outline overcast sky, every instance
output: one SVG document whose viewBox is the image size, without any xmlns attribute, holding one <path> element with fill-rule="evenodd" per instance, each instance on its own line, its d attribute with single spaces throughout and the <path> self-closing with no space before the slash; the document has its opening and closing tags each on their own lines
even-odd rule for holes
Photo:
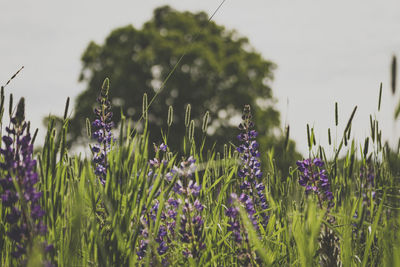
<svg viewBox="0 0 400 267">
<path fill-rule="evenodd" d="M 253 0 L 247 1 L 227 0 L 213 20 L 229 29 L 237 29 L 239 33 L 249 38 L 251 45 L 267 59 L 276 63 L 275 79 L 271 84 L 282 119 L 282 126 L 290 124 L 292 136 L 301 152 L 307 152 L 306 123 L 315 127 L 318 141 L 325 146 L 327 142 L 327 129 L 331 126 L 334 134 L 334 102 L 338 101 L 340 125 L 338 133 L 343 129 L 354 106 L 359 105 L 353 128 L 357 138 L 361 140 L 369 134 L 369 113 L 377 117 L 383 130 L 383 136 L 394 144 L 398 139 L 400 131 L 393 121 L 393 112 L 400 95 L 392 96 L 390 92 L 389 66 L 393 54 L 400 55 L 400 0 L 337 0 L 333 1 L 313 0 Z M 27 104 L 27 118 L 31 120 L 34 127 L 41 127 L 43 117 L 49 114 L 62 115 L 66 98 L 70 96 L 73 100 L 85 87 L 77 82 L 81 66 L 80 57 L 90 40 L 101 43 L 112 29 L 129 24 L 140 28 L 144 22 L 151 18 L 153 9 L 161 5 L 168 4 L 179 10 L 204 11 L 210 14 L 219 6 L 220 0 L 154 0 L 138 1 L 72 0 L 66 1 L 44 0 L 20 0 L 16 1 L 0 1 L 0 84 L 4 84 L 15 71 L 24 65 L 25 69 L 7 89 L 7 93 L 12 92 L 16 97 L 25 96 Z M 380 82 L 384 83 L 381 113 L 377 112 L 377 100 Z"/>
</svg>

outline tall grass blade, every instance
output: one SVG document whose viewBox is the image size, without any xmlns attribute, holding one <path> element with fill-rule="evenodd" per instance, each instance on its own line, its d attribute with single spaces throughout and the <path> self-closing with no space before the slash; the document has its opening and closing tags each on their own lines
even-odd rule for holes
<svg viewBox="0 0 400 267">
<path fill-rule="evenodd" d="M 393 55 L 391 65 L 391 84 L 392 94 L 395 94 L 396 89 L 397 65 L 397 59 L 395 55 Z"/>
</svg>

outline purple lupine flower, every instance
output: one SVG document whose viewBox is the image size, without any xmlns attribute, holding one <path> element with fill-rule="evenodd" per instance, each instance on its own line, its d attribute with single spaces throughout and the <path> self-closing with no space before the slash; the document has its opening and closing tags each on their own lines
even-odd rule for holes
<svg viewBox="0 0 400 267">
<path fill-rule="evenodd" d="M 227 230 L 232 232 L 233 239 L 236 243 L 240 244 L 242 242 L 242 238 L 240 229 L 240 225 L 238 215 L 239 211 L 237 207 L 231 205 L 225 212 L 225 215 L 229 217 L 228 226 Z M 237 195 L 234 193 L 232 193 L 230 199 L 229 199 L 231 203 L 229 204 L 232 204 L 233 200 L 237 200 Z"/>
<path fill-rule="evenodd" d="M 165 179 L 166 178 L 168 182 L 171 182 L 173 178 L 176 173 L 175 170 L 172 169 L 172 170 L 165 175 Z"/>
<path fill-rule="evenodd" d="M 323 167 L 324 167 L 324 163 L 320 158 L 316 158 L 312 160 L 310 159 L 306 159 L 302 161 L 298 161 L 296 162 L 298 169 L 301 173 L 299 180 L 300 185 L 306 188 L 306 193 L 315 192 L 313 193 L 317 194 L 320 201 L 320 206 L 322 205 L 322 201 L 328 201 L 328 207 L 332 206 L 333 194 L 330 188 L 330 183 L 326 171 Z"/>
<path fill-rule="evenodd" d="M 167 145 L 163 143 L 159 146 L 159 149 L 164 152 L 168 151 L 167 150 Z"/>
<path fill-rule="evenodd" d="M 167 236 L 168 232 L 168 230 L 167 226 L 163 225 L 162 224 L 159 228 L 157 237 L 155 238 L 156 242 L 159 243 L 159 247 L 157 249 L 158 254 L 161 256 L 166 253 L 169 247 L 168 246 L 169 240 Z M 166 218 L 165 215 L 163 219 L 162 217 L 162 221 L 165 221 Z"/>
<path fill-rule="evenodd" d="M 160 213 L 160 225 L 155 240 L 158 244 L 157 252 L 159 256 L 162 256 L 163 265 L 167 265 L 168 261 L 164 256 L 167 252 L 171 241 L 169 236 L 173 236 L 176 224 L 177 208 L 180 202 L 172 198 L 170 198 L 165 205 L 163 210 Z M 157 216 L 160 208 L 160 202 L 156 198 L 160 195 L 161 191 L 157 191 L 153 198 L 155 198 L 149 211 L 143 210 L 143 215 L 141 220 L 143 229 L 141 235 L 143 239 L 139 241 L 139 246 L 137 254 L 139 259 L 141 259 L 145 256 L 149 241 L 147 228 L 157 220 Z M 150 168 L 147 176 L 155 178 L 157 176 L 156 169 L 168 164 L 165 153 L 162 159 L 160 152 L 165 152 L 167 151 L 167 147 L 164 143 L 159 146 L 154 144 L 154 149 L 156 153 L 155 158 L 149 160 L 148 164 Z M 150 186 L 148 192 L 152 192 L 153 186 Z"/>
<path fill-rule="evenodd" d="M 96 118 L 92 123 L 92 129 L 94 130 L 92 134 L 92 138 L 98 142 L 90 148 L 93 154 L 93 162 L 95 166 L 95 174 L 99 179 L 102 185 L 105 185 L 106 178 L 108 165 L 107 158 L 107 154 L 110 149 L 110 145 L 113 138 L 111 130 L 114 125 L 112 119 L 111 104 L 109 100 L 108 100 L 109 82 L 108 78 L 106 78 L 102 86 L 101 92 L 97 99 L 98 104 L 99 102 L 99 107 L 94 110 Z"/>
<path fill-rule="evenodd" d="M 161 242 L 158 248 L 157 249 L 157 250 L 159 254 L 160 255 L 161 255 L 165 254 L 168 248 L 167 243 L 165 241 L 161 241 Z"/>
<path fill-rule="evenodd" d="M 151 207 L 150 211 L 150 215 L 149 215 L 152 220 L 155 221 L 157 216 L 159 205 L 159 201 L 156 199 L 154 202 L 156 203 Z"/>
<path fill-rule="evenodd" d="M 138 257 L 139 259 L 143 259 L 145 256 L 145 255 L 149 241 L 147 239 L 143 239 L 139 241 L 139 248 L 137 252 Z"/>
<path fill-rule="evenodd" d="M 258 150 L 259 145 L 256 140 L 258 133 L 253 129 L 254 125 L 249 105 L 245 105 L 242 118 L 243 120 L 239 125 L 239 129 L 243 132 L 238 135 L 238 139 L 242 143 L 236 148 L 240 155 L 241 165 L 237 174 L 240 179 L 240 192 L 236 192 L 241 196 L 239 197 L 235 194 L 231 195 L 232 200 L 236 198 L 241 205 L 243 205 L 255 229 L 259 228 L 259 222 L 264 227 L 268 224 L 269 218 L 266 212 L 268 208 L 265 193 L 265 187 L 262 181 L 263 174 L 261 170 L 261 164 L 259 160 L 260 154 Z M 240 231 L 240 223 L 230 208 L 229 207 L 226 214 L 231 218 L 228 230 L 232 231 L 235 241 L 241 240 Z M 259 216 L 260 214 L 263 220 L 259 221 Z"/>
<path fill-rule="evenodd" d="M 47 228 L 42 219 L 45 213 L 39 203 L 42 193 L 37 191 L 35 186 L 39 179 L 37 173 L 35 172 L 36 162 L 32 157 L 33 151 L 33 147 L 29 130 L 25 121 L 24 100 L 22 97 L 18 104 L 15 116 L 11 118 L 11 122 L 10 127 L 6 127 L 7 135 L 2 138 L 5 147 L 0 149 L 0 152 L 3 157 L 3 161 L 0 165 L 5 177 L 0 179 L 0 184 L 4 190 L 1 196 L 3 207 L 7 207 L 6 211 L 5 222 L 9 224 L 7 236 L 14 241 L 15 247 L 12 253 L 13 257 L 19 259 L 26 254 L 28 248 L 32 247 L 34 237 L 47 234 Z M 18 184 L 19 189 L 17 190 L 14 183 Z"/>
<path fill-rule="evenodd" d="M 150 168 L 148 175 L 149 177 L 153 175 L 154 171 L 154 168 L 158 168 L 161 166 L 162 166 L 166 167 L 168 164 L 167 152 L 168 146 L 163 143 L 159 146 L 158 147 L 155 143 L 154 146 L 154 150 L 156 154 L 154 158 L 149 160 L 149 164 Z M 169 172 L 164 176 L 166 177 L 168 181 L 171 181 L 174 173 Z M 163 153 L 162 157 L 160 156 L 160 152 L 164 152 Z"/>
<path fill-rule="evenodd" d="M 254 124 L 252 121 L 252 117 L 249 105 L 245 105 L 242 118 L 243 120 L 239 125 L 239 129 L 243 131 L 242 133 L 238 135 L 238 139 L 242 142 L 237 149 L 240 154 L 241 166 L 238 172 L 238 176 L 242 179 L 241 190 L 249 190 L 251 196 L 254 189 L 254 186 L 261 183 L 261 179 L 263 174 L 261 170 L 261 164 L 259 160 L 260 154 L 258 150 L 259 145 L 256 140 L 255 140 L 258 134 L 254 129 L 253 131 Z"/>
<path fill-rule="evenodd" d="M 170 234 L 172 238 L 175 234 L 176 221 L 178 212 L 178 208 L 181 202 L 180 200 L 176 200 L 172 198 L 170 198 L 166 207 L 167 212 L 166 213 L 166 218 L 167 218 L 165 223 L 167 228 L 167 232 L 170 233 Z"/>
<path fill-rule="evenodd" d="M 176 182 L 173 188 L 174 192 L 182 199 L 182 214 L 180 217 L 180 227 L 179 232 L 181 241 L 187 244 L 183 252 L 184 257 L 198 257 L 201 250 L 205 248 L 204 236 L 203 232 L 204 228 L 204 221 L 201 214 L 204 209 L 204 207 L 198 198 L 202 187 L 192 180 L 193 175 L 196 169 L 195 160 L 193 156 L 191 156 L 187 159 L 182 161 L 178 167 L 174 166 L 175 173 L 177 174 L 179 179 Z M 169 199 L 169 203 L 176 204 L 176 203 Z"/>
<path fill-rule="evenodd" d="M 194 207 L 200 212 L 204 209 L 204 207 L 197 198 L 194 203 Z"/>
<path fill-rule="evenodd" d="M 253 201 L 253 199 L 247 195 L 243 193 L 242 193 L 238 199 L 244 206 L 249 218 L 253 225 L 255 229 L 258 229 L 258 223 L 257 218 L 258 217 L 254 216 L 256 212 L 255 207 Z"/>
<path fill-rule="evenodd" d="M 175 228 L 175 219 L 172 219 L 172 223 L 169 214 L 162 211 L 161 214 L 161 223 L 155 240 L 159 245 L 157 249 L 157 253 L 162 257 L 168 251 L 170 240 L 168 236 L 168 232 Z M 143 229 L 141 232 L 142 239 L 139 241 L 139 245 L 137 253 L 139 260 L 143 259 L 146 254 L 149 241 L 148 237 L 149 237 L 147 228 L 150 223 L 155 223 L 159 207 L 159 201 L 155 199 L 155 203 L 152 207 L 149 215 L 148 213 L 148 218 L 142 218 L 143 226 L 142 224 Z M 167 262 L 166 260 L 163 262 Z"/>
<path fill-rule="evenodd" d="M 183 250 L 183 254 L 191 257 L 198 257 L 200 251 L 205 248 L 204 236 L 203 231 L 204 225 L 204 221 L 201 214 L 204 209 L 204 206 L 197 197 L 200 196 L 201 186 L 191 179 L 196 169 L 195 160 L 192 156 L 183 160 L 178 166 L 174 166 L 169 170 L 165 176 L 167 182 L 171 182 L 174 177 L 177 178 L 173 188 L 172 194 L 164 204 L 163 210 L 159 210 L 161 207 L 158 199 L 154 199 L 150 210 L 144 212 L 141 221 L 143 222 L 142 227 L 147 230 L 152 222 L 154 224 L 157 218 L 157 214 L 161 214 L 159 228 L 155 240 L 158 243 L 157 252 L 161 259 L 163 264 L 168 264 L 168 252 L 173 244 L 172 240 L 178 239 L 185 244 Z M 165 159 L 161 159 L 160 152 L 165 152 L 169 149 L 163 143 L 160 146 L 154 145 L 156 154 L 155 158 L 149 161 L 150 171 L 151 175 L 156 172 L 155 168 L 169 165 Z M 148 234 L 142 234 L 142 239 L 140 240 L 137 255 L 140 260 L 145 256 L 148 244 Z M 179 210 L 183 211 L 179 217 L 178 214 Z M 175 228 L 179 222 L 180 228 Z M 176 193 L 175 197 L 172 195 Z"/>
<path fill-rule="evenodd" d="M 258 183 L 260 184 L 257 184 L 255 188 L 256 188 L 258 197 L 258 204 L 261 208 L 261 215 L 263 219 L 262 224 L 265 228 L 267 226 L 269 219 L 269 217 L 266 213 L 267 208 L 268 210 L 268 206 L 266 198 L 264 191 L 265 189 L 265 185 L 262 183 Z"/>
<path fill-rule="evenodd" d="M 184 160 L 181 162 L 179 167 L 175 166 L 174 167 L 173 169 L 177 172 L 179 176 L 188 178 L 192 178 L 192 174 L 194 173 L 196 169 L 196 165 L 195 164 L 196 160 L 192 157 L 194 156 L 190 156 L 187 160 Z"/>
</svg>

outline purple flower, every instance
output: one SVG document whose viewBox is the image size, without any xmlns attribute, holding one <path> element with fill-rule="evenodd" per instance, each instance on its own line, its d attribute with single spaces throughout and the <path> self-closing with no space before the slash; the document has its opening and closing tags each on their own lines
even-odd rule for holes
<svg viewBox="0 0 400 267">
<path fill-rule="evenodd" d="M 0 166 L 3 172 L 4 178 L 0 178 L 0 184 L 2 188 L 1 200 L 3 207 L 7 207 L 5 218 L 5 222 L 9 224 L 8 229 L 7 236 L 14 241 L 14 251 L 11 253 L 13 257 L 18 259 L 25 255 L 27 249 L 33 245 L 33 241 L 36 237 L 47 233 L 47 228 L 42 219 L 45 214 L 39 203 L 42 193 L 37 191 L 35 187 L 39 180 L 38 175 L 35 171 L 36 167 L 36 160 L 32 159 L 33 148 L 29 128 L 25 122 L 24 105 L 24 98 L 20 99 L 16 111 L 15 116 L 11 118 L 11 126 L 6 128 L 7 135 L 2 138 L 5 147 L 0 149 L 3 158 L 3 162 Z M 19 188 L 18 194 L 15 185 L 16 183 Z"/>
<path fill-rule="evenodd" d="M 168 151 L 167 150 L 167 144 L 166 146 L 163 142 L 159 147 L 160 150 L 164 152 Z"/>
<path fill-rule="evenodd" d="M 188 244 L 187 246 L 187 250 L 184 251 L 183 255 L 187 257 L 198 257 L 201 250 L 205 249 L 204 237 L 204 223 L 202 215 L 204 208 L 199 199 L 194 197 L 198 197 L 201 191 L 201 185 L 198 185 L 192 178 L 193 174 L 196 170 L 195 159 L 191 155 L 186 161 L 184 158 L 178 167 L 173 167 L 179 177 L 173 189 L 183 200 L 182 214 L 180 217 L 180 228 L 179 233 L 181 237 L 181 241 Z M 188 218 L 192 218 L 189 222 Z"/>
<path fill-rule="evenodd" d="M 157 249 L 157 250 L 159 254 L 160 255 L 161 255 L 165 254 L 168 248 L 167 243 L 164 241 L 162 241 Z"/>
<path fill-rule="evenodd" d="M 139 243 L 139 248 L 137 252 L 137 254 L 139 258 L 139 259 L 143 259 L 145 256 L 146 251 L 149 241 L 147 240 L 140 240 Z"/>
<path fill-rule="evenodd" d="M 233 239 L 236 243 L 240 244 L 242 240 L 240 226 L 238 214 L 239 212 L 237 207 L 233 206 L 231 206 L 225 211 L 225 215 L 229 217 L 228 225 L 227 230 L 232 232 Z M 231 196 L 230 201 L 231 203 L 235 199 L 237 199 L 237 195 L 233 193 Z"/>
<path fill-rule="evenodd" d="M 12 207 L 10 213 L 6 215 L 6 221 L 11 224 L 13 224 L 17 223 L 20 218 L 21 214 L 21 212 L 18 208 L 14 207 Z"/>
<path fill-rule="evenodd" d="M 187 191 L 188 195 L 198 196 L 200 192 L 201 188 L 201 186 L 198 186 L 196 182 L 194 184 L 192 179 L 191 181 L 190 179 L 189 184 L 187 188 Z"/>
<path fill-rule="evenodd" d="M 255 139 L 258 135 L 255 130 L 251 129 L 254 125 L 251 120 L 252 118 L 249 105 L 246 105 L 244 109 L 243 116 L 243 122 L 239 124 L 239 128 L 244 132 L 238 135 L 238 139 L 243 143 L 238 146 L 237 150 L 240 154 L 240 158 L 242 162 L 242 165 L 238 172 L 238 176 L 251 183 L 256 183 L 256 179 L 259 180 L 262 178 L 261 165 L 259 161 L 260 154 L 258 150 L 259 145 Z"/>
<path fill-rule="evenodd" d="M 179 203 L 180 202 L 172 198 L 171 197 L 168 201 L 169 204 L 175 208 L 178 208 Z"/>
<path fill-rule="evenodd" d="M 323 167 L 324 166 L 324 162 L 320 159 L 319 158 L 315 158 L 313 161 L 313 164 L 318 167 Z"/>
<path fill-rule="evenodd" d="M 9 207 L 15 204 L 18 200 L 18 198 L 16 192 L 12 191 L 7 189 L 7 191 L 6 189 L 2 195 L 1 194 L 2 203 L 5 207 Z M 12 181 L 7 184 L 7 187 L 12 186 Z M 6 186 L 3 186 L 3 190 L 4 188 Z"/>
<path fill-rule="evenodd" d="M 240 155 L 241 164 L 237 174 L 240 179 L 240 192 L 240 196 L 238 199 L 236 195 L 231 195 L 232 199 L 237 199 L 239 204 L 243 205 L 252 223 L 257 230 L 260 223 L 265 227 L 268 223 L 269 218 L 266 212 L 268 207 L 264 191 L 265 187 L 262 181 L 263 174 L 261 170 L 261 164 L 259 160 L 260 154 L 258 150 L 259 146 L 256 140 L 258 133 L 253 129 L 254 125 L 249 105 L 245 105 L 242 118 L 243 120 L 239 125 L 239 129 L 243 132 L 238 135 L 238 139 L 242 143 L 236 148 Z M 239 219 L 235 211 L 236 207 L 229 207 L 225 214 L 231 218 L 229 223 L 228 230 L 232 231 L 232 233 L 234 240 L 240 242 L 241 240 Z M 260 222 L 260 220 L 260 214 L 262 219 Z"/>
<path fill-rule="evenodd" d="M 328 207 L 332 206 L 333 194 L 330 188 L 330 183 L 325 169 L 323 169 L 324 163 L 320 158 L 316 158 L 312 160 L 310 159 L 306 159 L 302 161 L 297 161 L 296 163 L 300 172 L 299 183 L 302 186 L 306 188 L 306 194 L 313 192 L 318 195 L 320 201 L 320 205 L 322 205 L 321 201 L 328 200 Z"/>
<path fill-rule="evenodd" d="M 158 199 L 153 200 L 151 207 L 148 211 L 144 211 L 141 221 L 143 222 L 142 227 L 147 231 L 142 233 L 142 237 L 140 240 L 137 254 L 140 259 L 144 258 L 146 254 L 149 241 L 147 232 L 148 226 L 156 221 L 157 215 L 161 215 L 157 234 L 154 240 L 158 243 L 157 252 L 161 258 L 163 263 L 168 264 L 168 251 L 177 243 L 171 241 L 179 239 L 184 244 L 184 252 L 187 251 L 186 255 L 193 257 L 198 257 L 201 250 L 205 248 L 204 240 L 205 236 L 203 233 L 204 223 L 202 213 L 205 208 L 198 197 L 201 191 L 201 186 L 194 181 L 192 177 L 196 169 L 195 160 L 192 156 L 181 161 L 178 166 L 173 166 L 165 175 L 167 183 L 172 182 L 172 178 L 176 179 L 172 189 L 171 194 L 160 212 L 161 205 Z M 160 146 L 154 145 L 156 154 L 155 158 L 149 161 L 150 170 L 151 174 L 156 172 L 155 168 L 160 168 L 164 166 L 169 166 L 165 159 L 160 158 L 163 152 L 167 151 L 167 147 L 162 143 Z M 178 217 L 179 210 L 182 211 Z M 177 224 L 181 226 L 176 229 Z"/>
<path fill-rule="evenodd" d="M 92 129 L 94 130 L 92 134 L 92 138 L 98 142 L 90 148 L 93 154 L 93 162 L 95 166 L 95 174 L 99 179 L 102 185 L 105 185 L 105 180 L 106 180 L 108 164 L 107 159 L 107 154 L 110 149 L 111 140 L 113 139 L 111 130 L 114 124 L 112 121 L 111 103 L 108 99 L 109 81 L 107 77 L 103 84 L 100 94 L 97 99 L 98 104 L 99 102 L 99 107 L 94 110 L 96 118 L 92 123 Z"/>
<path fill-rule="evenodd" d="M 33 206 L 31 212 L 31 217 L 34 219 L 38 219 L 44 216 L 45 214 L 45 213 L 41 208 L 40 206 L 36 204 L 36 205 Z"/>
<path fill-rule="evenodd" d="M 204 209 L 204 207 L 197 198 L 194 203 L 194 207 L 200 212 Z"/>
<path fill-rule="evenodd" d="M 238 211 L 236 207 L 229 207 L 225 212 L 225 214 L 229 217 L 233 219 L 236 218 L 236 217 L 238 213 Z"/>
<path fill-rule="evenodd" d="M 13 142 L 13 139 L 9 136 L 3 136 L 3 138 L 2 138 L 6 146 L 6 147 L 10 147 Z"/>
<path fill-rule="evenodd" d="M 95 170 L 95 174 L 99 176 L 104 177 L 106 174 L 106 168 L 104 166 L 99 164 L 96 168 Z"/>
</svg>

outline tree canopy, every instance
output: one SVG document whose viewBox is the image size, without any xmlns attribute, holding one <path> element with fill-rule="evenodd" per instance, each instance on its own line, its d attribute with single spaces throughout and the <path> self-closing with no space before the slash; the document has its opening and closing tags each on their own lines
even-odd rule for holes
<svg viewBox="0 0 400 267">
<path fill-rule="evenodd" d="M 78 96 L 71 128 L 71 140 L 76 140 L 85 133 L 85 117 L 92 118 L 95 101 L 104 78 L 108 76 L 111 82 L 110 97 L 112 101 L 115 122 L 119 123 L 121 111 L 130 119 L 137 121 L 142 114 L 142 95 L 147 92 L 149 99 L 158 94 L 148 111 L 150 141 L 161 141 L 160 128 L 166 128 L 168 108 L 172 106 L 174 111 L 173 123 L 170 130 L 174 134 L 169 136 L 168 144 L 176 148 L 180 147 L 185 131 L 185 110 L 187 105 L 191 104 L 191 118 L 195 120 L 197 133 L 201 127 L 203 115 L 209 110 L 210 116 L 207 141 L 212 143 L 223 144 L 235 140 L 237 126 L 244 104 L 250 104 L 253 111 L 257 130 L 262 138 L 270 138 L 260 143 L 271 145 L 274 132 L 280 126 L 279 113 L 274 107 L 274 99 L 269 84 L 273 78 L 274 63 L 264 59 L 250 44 L 248 39 L 209 20 L 206 13 L 179 12 L 168 6 L 156 8 L 152 17 L 140 30 L 130 25 L 113 30 L 103 44 L 89 43 L 81 59 L 83 65 L 79 81 L 87 83 L 87 89 Z M 181 60 L 167 81 L 164 88 L 161 88 L 162 83 L 180 59 Z"/>
</svg>

